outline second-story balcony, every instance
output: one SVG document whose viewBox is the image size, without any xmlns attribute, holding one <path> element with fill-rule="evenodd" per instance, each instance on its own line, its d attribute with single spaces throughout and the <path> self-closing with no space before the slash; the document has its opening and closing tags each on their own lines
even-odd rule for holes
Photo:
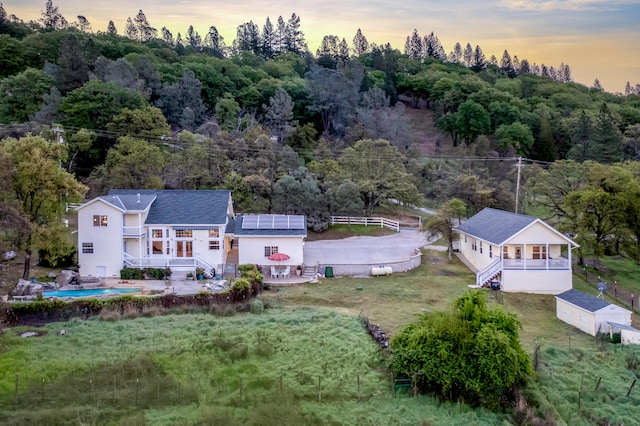
<svg viewBox="0 0 640 426">
<path fill-rule="evenodd" d="M 139 238 L 145 235 L 145 231 L 144 227 L 138 226 L 123 226 L 123 237 L 126 238 Z"/>
</svg>

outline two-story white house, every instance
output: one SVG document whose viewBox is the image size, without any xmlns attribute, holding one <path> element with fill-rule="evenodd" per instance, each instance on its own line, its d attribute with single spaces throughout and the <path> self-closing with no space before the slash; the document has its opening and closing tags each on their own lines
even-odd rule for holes
<svg viewBox="0 0 640 426">
<path fill-rule="evenodd" d="M 194 272 L 196 267 L 201 267 L 208 271 L 212 269 L 222 270 L 230 245 L 226 230 L 227 225 L 234 215 L 230 190 L 112 190 L 106 195 L 95 198 L 78 207 L 78 259 L 81 277 L 118 277 L 123 267 L 142 268 L 146 267 L 163 268 L 169 267 L 174 271 L 185 271 Z"/>
<path fill-rule="evenodd" d="M 476 274 L 476 286 L 486 286 L 491 282 L 499 282 L 503 291 L 554 294 L 559 294 L 572 288 L 572 249 L 579 247 L 575 242 L 538 218 L 490 208 L 486 208 L 461 224 L 457 229 L 460 238 L 459 245 L 460 254 Z"/>
<path fill-rule="evenodd" d="M 305 217 L 297 215 L 259 215 L 235 216 L 230 190 L 112 190 L 106 195 L 97 197 L 78 207 L 78 260 L 81 278 L 119 277 L 122 268 L 170 268 L 173 273 L 195 273 L 197 267 L 222 274 L 226 266 L 232 266 L 242 263 L 265 265 L 282 264 L 268 259 L 275 252 L 285 253 L 290 257 L 285 264 L 298 265 L 303 263 L 303 245 L 307 234 Z"/>
</svg>

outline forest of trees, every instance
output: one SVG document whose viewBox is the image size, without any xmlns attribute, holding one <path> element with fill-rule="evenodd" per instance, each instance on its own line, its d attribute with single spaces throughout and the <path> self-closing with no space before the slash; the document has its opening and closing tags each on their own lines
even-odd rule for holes
<svg viewBox="0 0 640 426">
<path fill-rule="evenodd" d="M 238 212 L 269 212 L 307 215 L 312 230 L 326 229 L 330 214 L 370 214 L 390 197 L 409 204 L 440 203 L 455 197 L 465 203 L 469 215 L 486 206 L 514 209 L 514 157 L 528 158 L 523 179 L 524 208 L 549 195 L 551 220 L 565 223 L 568 231 L 577 233 L 576 226 L 592 226 L 576 214 L 589 197 L 574 197 L 574 190 L 612 191 L 596 176 L 626 170 L 622 178 L 640 181 L 635 167 L 612 165 L 640 159 L 640 86 L 629 83 L 623 96 L 572 82 L 570 66 L 538 66 L 505 51 L 501 59 L 486 58 L 480 47 L 457 43 L 448 55 L 434 33 L 422 37 L 413 29 L 402 52 L 389 45 L 370 44 L 360 29 L 350 41 L 330 34 L 324 37 L 315 55 L 309 51 L 299 15 L 265 21 L 262 28 L 251 21 L 238 26 L 236 38 L 228 45 L 213 24 L 203 36 L 191 26 L 182 34 L 152 27 L 141 10 L 120 29 L 112 20 L 104 31 L 93 28 L 86 16 L 70 21 L 48 0 L 38 22 L 25 23 L 0 7 L 0 183 L 0 219 L 7 230 L 4 241 L 41 242 L 42 255 L 52 262 L 64 257 L 54 238 L 64 202 L 100 195 L 111 188 L 230 189 Z M 424 154 L 430 150 L 412 128 L 416 110 L 421 121 L 433 122 L 437 156 Z M 555 170 L 566 171 L 567 187 L 562 199 L 545 193 Z M 37 181 L 26 190 L 19 183 L 33 157 L 43 161 Z M 618 227 L 621 236 L 614 248 L 631 250 L 634 240 L 631 219 Z M 38 196 L 50 207 L 46 211 L 30 210 L 29 199 Z M 594 242 L 610 250 L 609 231 Z M 626 217 L 631 218 L 636 200 L 628 199 Z M 548 166 L 561 159 L 567 170 Z M 18 231 L 22 223 L 30 223 L 29 232 Z"/>
</svg>

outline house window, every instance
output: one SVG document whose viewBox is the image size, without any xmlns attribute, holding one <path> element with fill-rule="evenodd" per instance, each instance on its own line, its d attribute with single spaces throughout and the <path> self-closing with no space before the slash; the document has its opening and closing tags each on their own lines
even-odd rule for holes
<svg viewBox="0 0 640 426">
<path fill-rule="evenodd" d="M 152 238 L 157 238 L 159 239 L 163 237 L 163 234 L 162 229 L 153 229 L 152 232 Z"/>
<path fill-rule="evenodd" d="M 152 254 L 163 254 L 163 241 L 161 240 L 155 240 L 157 241 L 152 241 Z"/>
<path fill-rule="evenodd" d="M 489 249 L 489 258 L 492 258 L 493 256 L 492 244 L 491 246 L 490 244 Z"/>
<path fill-rule="evenodd" d="M 94 252 L 94 250 L 93 243 L 87 242 L 83 242 L 82 245 L 82 253 L 85 254 L 93 254 Z"/>
<path fill-rule="evenodd" d="M 219 238 L 219 229 L 215 228 L 217 229 L 210 229 L 209 232 L 209 238 Z"/>
<path fill-rule="evenodd" d="M 547 247 L 542 245 L 532 246 L 532 258 L 535 259 L 546 259 L 547 257 Z"/>
<path fill-rule="evenodd" d="M 481 255 L 483 252 L 483 245 L 481 240 L 479 245 L 480 251 L 479 249 Z"/>
<path fill-rule="evenodd" d="M 192 238 L 192 235 L 193 231 L 191 230 L 176 230 L 176 237 L 179 238 Z"/>
<path fill-rule="evenodd" d="M 220 250 L 220 244 L 219 240 L 210 240 L 209 243 L 209 250 Z"/>
<path fill-rule="evenodd" d="M 268 257 L 272 255 L 273 254 L 278 253 L 278 247 L 276 246 L 265 246 L 264 250 L 265 256 L 266 257 Z"/>
<path fill-rule="evenodd" d="M 503 254 L 503 259 L 508 259 L 509 257 L 509 253 L 508 248 L 507 246 L 503 246 L 502 250 Z"/>
<path fill-rule="evenodd" d="M 107 215 L 93 215 L 93 226 L 108 226 L 108 219 Z"/>
<path fill-rule="evenodd" d="M 464 243 L 467 243 L 467 235 L 464 235 Z"/>
<path fill-rule="evenodd" d="M 472 239 L 472 244 L 471 242 L 472 248 L 473 251 L 477 251 L 477 241 L 476 239 Z"/>
</svg>

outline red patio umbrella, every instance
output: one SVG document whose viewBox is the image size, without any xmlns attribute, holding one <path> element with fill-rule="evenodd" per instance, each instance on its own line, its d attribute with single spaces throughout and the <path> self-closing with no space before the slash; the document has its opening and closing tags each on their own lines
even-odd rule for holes
<svg viewBox="0 0 640 426">
<path fill-rule="evenodd" d="M 290 259 L 290 256 L 284 253 L 283 253 L 278 252 L 274 253 L 269 256 L 268 257 L 269 260 L 278 262 L 285 261 Z"/>
</svg>

